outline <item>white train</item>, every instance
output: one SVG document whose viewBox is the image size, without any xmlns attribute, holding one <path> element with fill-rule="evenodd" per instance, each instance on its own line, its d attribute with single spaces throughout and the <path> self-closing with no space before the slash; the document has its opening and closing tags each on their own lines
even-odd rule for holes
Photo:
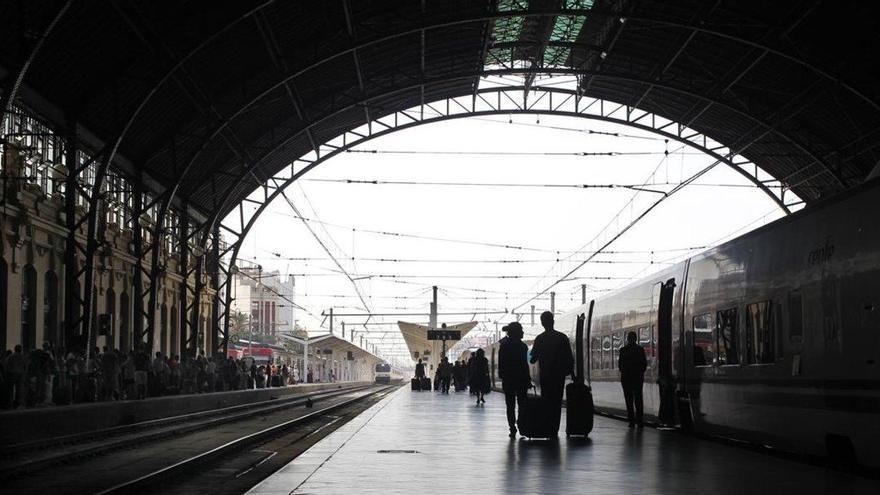
<svg viewBox="0 0 880 495">
<path fill-rule="evenodd" d="M 598 409 L 618 414 L 626 412 L 617 369 L 617 354 L 629 331 L 636 331 L 649 359 L 644 391 L 646 416 L 654 420 L 714 436 L 728 437 L 799 454 L 831 457 L 873 468 L 880 468 L 880 182 L 874 181 L 772 223 L 698 255 L 607 296 L 595 300 L 590 334 L 583 347 Z M 568 334 L 574 343 L 575 317 L 589 312 L 586 304 L 557 317 L 557 329 Z"/>
</svg>

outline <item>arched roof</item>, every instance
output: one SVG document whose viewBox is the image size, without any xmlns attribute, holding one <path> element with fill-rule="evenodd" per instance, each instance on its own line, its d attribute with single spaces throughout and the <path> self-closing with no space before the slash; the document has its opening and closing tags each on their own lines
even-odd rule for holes
<svg viewBox="0 0 880 495">
<path fill-rule="evenodd" d="M 687 126 L 729 146 L 783 182 L 807 202 L 860 183 L 877 165 L 880 139 L 880 98 L 877 75 L 878 32 L 875 2 L 648 0 L 477 0 L 165 1 L 129 0 L 97 2 L 72 0 L 0 3 L 0 75 L 5 87 L 27 66 L 17 96 L 21 103 L 59 125 L 72 118 L 81 126 L 80 135 L 94 147 L 115 150 L 114 163 L 125 172 L 148 179 L 157 193 L 168 188 L 204 214 L 229 212 L 265 179 L 322 143 L 369 120 L 425 102 L 475 93 L 482 75 L 516 73 L 529 77 L 551 66 L 578 76 L 580 94 L 635 106 Z"/>
</svg>

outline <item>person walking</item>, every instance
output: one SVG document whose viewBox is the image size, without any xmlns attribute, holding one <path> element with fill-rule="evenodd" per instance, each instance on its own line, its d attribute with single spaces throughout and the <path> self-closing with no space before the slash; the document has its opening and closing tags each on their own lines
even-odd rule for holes
<svg viewBox="0 0 880 495">
<path fill-rule="evenodd" d="M 443 356 L 440 364 L 438 370 L 439 375 L 441 382 L 441 390 L 443 394 L 448 394 L 452 377 L 453 368 L 449 361 L 447 356 Z"/>
<path fill-rule="evenodd" d="M 647 367 L 645 351 L 637 342 L 638 338 L 636 332 L 628 332 L 627 337 L 627 343 L 620 350 L 619 354 L 618 365 L 627 411 L 627 417 L 630 429 L 636 426 L 643 428 L 643 396 L 642 392 L 645 372 Z"/>
<path fill-rule="evenodd" d="M 463 368 L 461 362 L 457 359 L 453 367 L 453 380 L 455 391 L 460 391 L 463 387 Z"/>
<path fill-rule="evenodd" d="M 472 377 L 474 374 L 474 366 L 475 358 L 474 354 L 470 354 L 465 367 L 466 386 L 469 388 L 470 395 L 476 395 L 476 391 L 472 384 Z"/>
<path fill-rule="evenodd" d="M 558 433 L 561 414 L 561 406 L 566 377 L 573 374 L 573 359 L 570 341 L 566 335 L 555 330 L 553 313 L 546 311 L 541 314 L 541 321 L 544 331 L 536 337 L 532 350 L 530 363 L 538 363 L 540 377 L 541 397 L 549 411 L 553 422 L 554 431 Z"/>
<path fill-rule="evenodd" d="M 485 403 L 484 394 L 489 391 L 490 384 L 489 369 L 489 364 L 482 347 L 476 351 L 473 361 L 473 369 L 470 383 L 471 389 L 477 397 L 476 404 L 478 406 Z"/>
<path fill-rule="evenodd" d="M 517 405 L 521 410 L 526 400 L 527 391 L 531 383 L 527 359 L 528 347 L 522 340 L 524 334 L 521 324 L 517 322 L 513 322 L 503 328 L 508 335 L 500 341 L 498 355 L 498 375 L 502 382 L 502 387 L 505 397 L 507 419 L 509 427 L 509 436 L 514 439 L 517 433 L 516 424 L 516 407 Z"/>
<path fill-rule="evenodd" d="M 135 398 L 141 400 L 146 398 L 148 394 L 148 378 L 150 367 L 150 359 L 147 353 L 141 348 L 134 353 L 134 362 L 135 372 L 134 376 L 135 380 Z"/>
<path fill-rule="evenodd" d="M 417 362 L 415 369 L 415 377 L 417 378 L 419 385 L 419 391 L 421 391 L 424 387 L 425 370 L 425 366 L 421 358 Z"/>
<path fill-rule="evenodd" d="M 101 397 L 102 400 L 119 400 L 119 394 L 118 388 L 119 378 L 119 374 L 121 370 L 117 354 L 110 349 L 105 345 L 104 350 L 100 357 L 101 361 L 101 368 L 103 375 L 103 383 Z"/>
<path fill-rule="evenodd" d="M 13 353 L 8 357 L 6 362 L 7 374 L 7 380 L 11 389 L 11 407 L 14 409 L 25 405 L 24 386 L 24 382 L 26 367 L 26 362 L 21 345 L 15 345 Z"/>
</svg>

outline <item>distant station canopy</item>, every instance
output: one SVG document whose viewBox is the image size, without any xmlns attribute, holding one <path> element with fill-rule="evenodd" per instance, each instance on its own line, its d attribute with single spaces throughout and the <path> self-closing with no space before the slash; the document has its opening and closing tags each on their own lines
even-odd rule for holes
<svg viewBox="0 0 880 495">
<path fill-rule="evenodd" d="M 443 341 L 436 335 L 429 335 L 429 333 L 437 333 L 442 329 L 433 329 L 428 326 L 398 321 L 398 325 L 414 362 L 420 359 L 428 363 L 436 365 L 442 357 Z M 443 329 L 448 336 L 460 336 L 457 340 L 449 339 L 445 340 L 447 349 L 477 326 L 477 322 L 468 322 L 454 325 L 450 325 Z"/>
</svg>

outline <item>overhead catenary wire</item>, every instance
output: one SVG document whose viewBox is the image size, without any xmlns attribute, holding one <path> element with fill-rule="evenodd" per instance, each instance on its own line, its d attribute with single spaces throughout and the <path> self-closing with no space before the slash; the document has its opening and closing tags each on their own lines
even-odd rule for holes
<svg viewBox="0 0 880 495">
<path fill-rule="evenodd" d="M 236 274 L 242 275 L 260 284 L 263 289 L 267 290 L 287 302 L 294 307 L 305 312 L 310 316 L 316 319 L 320 319 L 319 317 L 304 307 L 296 303 L 283 294 L 271 287 L 265 284 L 258 278 L 250 275 L 247 270 L 239 270 Z"/>
<path fill-rule="evenodd" d="M 370 311 L 370 306 L 366 301 L 361 292 L 355 280 L 345 269 L 322 240 L 312 228 L 307 221 L 303 220 L 303 223 L 318 243 L 339 269 L 348 279 L 351 283 L 358 297 L 363 305 L 365 310 Z M 281 191 L 280 189 L 281 194 L 291 209 L 297 216 L 302 217 L 301 213 L 282 188 Z"/>
<path fill-rule="evenodd" d="M 710 164 L 696 172 L 667 194 L 661 197 L 651 204 L 600 247 L 578 264 L 556 280 L 540 291 L 536 295 L 517 306 L 513 308 L 513 312 L 534 300 L 537 295 L 541 295 L 549 291 L 563 281 L 578 279 L 571 276 L 585 265 L 605 248 L 609 246 L 627 232 L 652 211 L 663 202 L 677 192 L 684 188 L 690 183 L 707 173 L 720 163 L 722 160 L 715 160 Z"/>
<path fill-rule="evenodd" d="M 664 155 L 665 151 L 573 151 L 569 152 L 561 151 L 501 151 L 497 150 L 487 151 L 443 150 L 405 150 L 383 149 L 346 149 L 345 153 L 354 154 L 389 155 L 425 155 L 448 156 L 536 156 L 553 157 L 562 156 L 569 157 L 573 156 L 582 157 L 603 157 L 638 156 Z M 684 152 L 681 154 L 703 155 L 699 152 Z"/>
<path fill-rule="evenodd" d="M 349 257 L 345 259 L 353 261 L 358 261 L 388 263 L 454 263 L 475 264 L 515 264 L 546 263 L 559 261 L 559 258 L 528 259 L 449 259 L 426 258 L 424 259 L 414 258 L 385 258 L 363 257 Z M 260 260 L 305 261 L 323 261 L 327 259 L 323 257 L 288 257 L 284 256 L 280 253 L 268 251 L 272 256 L 263 257 L 255 256 L 249 259 Z M 601 264 L 646 264 L 657 263 L 657 261 L 651 260 L 593 260 L 592 263 Z M 269 277 L 268 275 L 263 278 Z"/>
<path fill-rule="evenodd" d="M 434 274 L 395 274 L 387 273 L 365 274 L 350 274 L 347 272 L 340 271 L 335 273 L 298 273 L 288 274 L 297 277 L 321 277 L 344 276 L 353 281 L 374 278 L 380 279 L 384 278 L 399 279 L 413 279 L 418 278 L 443 279 L 515 279 L 544 278 L 546 275 L 515 275 L 493 274 L 448 274 L 444 273 Z M 580 280 L 618 280 L 629 279 L 624 277 L 597 277 L 576 277 Z"/>
<path fill-rule="evenodd" d="M 573 254 L 584 253 L 584 251 L 562 251 L 521 245 L 498 243 L 441 237 L 399 232 L 358 228 L 319 220 L 303 216 L 299 214 L 293 215 L 277 212 L 273 212 L 278 215 L 301 220 L 307 223 L 315 223 L 324 225 L 330 227 L 363 233 L 376 235 L 424 240 L 431 240 L 441 242 L 446 242 L 514 250 L 523 251 L 538 252 L 558 254 Z M 603 251 L 603 253 L 626 253 L 631 254 L 640 253 L 645 254 L 653 252 L 659 252 L 663 250 L 654 251 L 648 250 L 619 250 L 615 251 Z M 673 248 L 676 250 L 687 250 L 692 248 Z"/>
<path fill-rule="evenodd" d="M 308 182 L 331 183 L 354 185 L 424 186 L 435 187 L 475 187 L 498 188 L 542 188 L 582 190 L 586 189 L 629 190 L 642 190 L 662 194 L 666 191 L 645 189 L 649 187 L 678 186 L 680 182 L 661 181 L 638 184 L 620 183 L 591 184 L 551 183 L 523 183 L 489 182 L 441 181 L 417 181 L 369 179 L 333 178 L 311 178 L 300 180 Z M 690 186 L 697 187 L 757 189 L 758 185 L 750 183 L 696 183 Z M 784 184 L 763 184 L 768 188 L 785 188 Z"/>
</svg>

